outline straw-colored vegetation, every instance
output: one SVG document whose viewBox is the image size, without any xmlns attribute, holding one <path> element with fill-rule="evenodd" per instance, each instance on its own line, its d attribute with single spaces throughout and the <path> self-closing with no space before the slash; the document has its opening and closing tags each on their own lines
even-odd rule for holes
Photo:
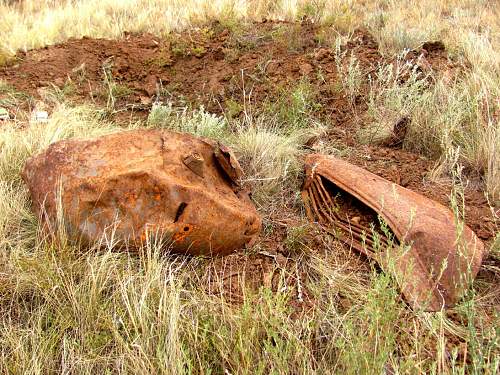
<svg viewBox="0 0 500 375">
<path fill-rule="evenodd" d="M 0 373 L 107 373 L 300 374 L 304 373 L 401 374 L 435 373 L 439 374 L 498 373 L 500 368 L 498 266 L 487 266 L 497 279 L 479 281 L 453 310 L 429 313 L 407 308 L 393 279 L 306 223 L 296 192 L 300 183 L 301 157 L 306 151 L 304 145 L 310 137 L 324 134 L 326 126 L 313 120 L 314 96 L 306 82 L 300 82 L 290 94 L 289 105 L 256 112 L 244 107 L 240 120 L 208 114 L 203 108 L 195 111 L 164 105 L 154 105 L 147 120 L 128 123 L 125 128 L 150 127 L 184 131 L 222 140 L 235 150 L 246 172 L 245 181 L 254 191 L 255 202 L 264 219 L 264 236 L 283 226 L 282 217 L 292 216 L 297 225 L 288 228 L 285 249 L 293 266 L 282 269 L 278 263 L 269 271 L 280 275 L 278 292 L 266 287 L 244 290 L 241 304 L 231 303 L 224 291 L 225 273 L 215 264 L 219 260 L 165 256 L 165 250 L 153 240 L 136 254 L 116 252 L 108 243 L 88 249 L 75 248 L 63 239 L 52 244 L 45 236 L 31 210 L 27 189 L 20 179 L 20 171 L 26 159 L 59 139 L 95 136 L 123 130 L 125 126 L 109 122 L 107 114 L 112 111 L 117 88 L 107 80 L 108 106 L 76 105 L 67 100 L 67 92 L 54 88 L 41 99 L 54 107 L 48 122 L 38 122 L 25 113 L 0 129 Z M 365 76 L 352 56 L 338 56 L 341 88 L 355 107 L 355 98 L 361 87 L 369 87 L 368 111 L 360 121 L 359 139 L 373 143 L 392 130 L 395 118 L 408 117 L 410 126 L 403 147 L 436 159 L 435 176 L 453 176 L 456 198 L 460 198 L 461 180 L 478 178 L 493 205 L 500 199 L 500 9 L 495 1 L 442 0 L 438 1 L 232 0 L 74 0 L 18 1 L 0 0 L 0 65 L 7 63 L 18 49 L 32 49 L 83 35 L 117 38 L 127 31 L 146 31 L 161 34 L 197 26 L 215 19 L 231 24 L 261 18 L 307 19 L 333 25 L 339 33 L 332 38 L 332 46 L 348 39 L 351 31 L 364 26 L 374 35 L 384 56 L 393 57 L 394 66 L 381 66 L 374 79 Z M 465 75 L 450 80 L 446 75 L 434 77 L 433 87 L 426 87 L 422 76 L 411 76 L 402 86 L 397 79 L 404 69 L 398 55 L 429 40 L 440 40 L 467 67 Z M 14 107 L 26 97 L 0 81 L 0 106 Z M 497 240 L 490 256 L 498 261 L 500 252 Z M 326 152 L 342 152 L 333 145 L 324 144 Z M 261 250 L 259 243 L 245 255 L 251 256 Z M 304 310 L 294 309 L 297 302 L 307 306 Z M 461 205 L 453 200 L 456 211 Z"/>
</svg>

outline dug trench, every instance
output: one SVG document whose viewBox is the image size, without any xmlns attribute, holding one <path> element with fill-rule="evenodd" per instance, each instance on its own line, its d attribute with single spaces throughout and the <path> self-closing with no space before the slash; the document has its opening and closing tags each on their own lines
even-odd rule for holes
<svg viewBox="0 0 500 375">
<path fill-rule="evenodd" d="M 366 29 L 356 30 L 351 38 L 337 50 L 328 36 L 331 30 L 308 23 L 299 24 L 267 21 L 240 28 L 217 23 L 195 31 L 158 37 L 148 34 L 128 34 L 118 40 L 84 38 L 74 39 L 41 49 L 18 53 L 8 66 L 0 67 L 0 79 L 22 95 L 20 100 L 8 108 L 12 117 L 21 118 L 42 103 L 50 114 L 53 104 L 44 100 L 49 90 L 55 91 L 74 103 L 92 103 L 105 108 L 109 103 L 107 93 L 110 83 L 114 84 L 113 110 L 106 114 L 114 121 L 144 120 L 155 102 L 170 102 L 174 105 L 196 108 L 202 105 L 207 111 L 230 118 L 242 118 L 249 102 L 256 112 L 276 109 L 273 104 L 289 104 L 290 97 L 285 95 L 300 82 L 308 85 L 313 99 L 307 115 L 327 125 L 328 129 L 322 139 L 313 139 L 305 146 L 313 150 L 318 142 L 331 142 L 343 150 L 346 160 L 450 207 L 451 183 L 447 180 L 436 182 L 428 177 L 436 161 L 402 149 L 401 142 L 392 142 L 392 147 L 360 144 L 355 136 L 359 119 L 368 109 L 368 87 L 362 86 L 355 98 L 349 99 L 341 84 L 338 59 L 339 52 L 356 58 L 364 75 L 372 74 L 381 64 L 391 63 L 391 59 L 380 55 L 377 43 Z M 206 274 L 208 289 L 215 294 L 226 292 L 230 301 L 238 302 L 243 297 L 243 284 L 255 289 L 263 285 L 277 291 L 279 275 L 284 272 L 299 297 L 296 302 L 298 311 L 306 312 L 314 301 L 301 282 L 308 276 L 301 270 L 299 257 L 290 238 L 289 228 L 305 224 L 298 210 L 294 213 L 273 213 L 269 220 L 274 229 L 263 235 L 257 250 L 248 254 L 238 253 L 216 260 Z M 479 184 L 472 184 L 464 190 L 465 222 L 485 243 L 487 248 L 492 245 L 497 229 L 494 214 Z M 459 74 L 463 67 L 448 55 L 441 42 L 425 43 L 419 50 L 411 51 L 406 57 L 421 70 Z M 371 212 L 367 212 L 353 200 L 345 200 L 339 207 L 339 214 L 353 217 L 366 227 L 377 218 Z M 312 251 L 324 251 L 324 239 L 312 228 L 299 242 Z M 495 280 L 499 276 L 484 268 L 477 279 Z M 352 260 L 358 268 L 368 267 L 366 258 L 359 254 Z M 490 264 L 496 261 L 486 258 L 483 263 Z"/>
</svg>

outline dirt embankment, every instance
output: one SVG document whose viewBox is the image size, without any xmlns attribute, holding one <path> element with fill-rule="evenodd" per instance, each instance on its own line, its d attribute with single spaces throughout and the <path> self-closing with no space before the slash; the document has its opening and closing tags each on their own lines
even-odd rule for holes
<svg viewBox="0 0 500 375">
<path fill-rule="evenodd" d="M 355 56 L 364 74 L 374 73 L 380 63 L 389 62 L 378 53 L 378 46 L 373 37 L 365 30 L 358 30 L 348 42 L 336 48 L 332 47 L 333 39 L 324 36 L 325 31 L 310 24 L 295 24 L 268 22 L 256 24 L 246 31 L 231 32 L 220 25 L 190 33 L 159 38 L 149 34 L 135 35 L 130 33 L 120 40 L 90 39 L 71 39 L 62 44 L 18 54 L 17 62 L 8 67 L 0 68 L 0 78 L 12 84 L 16 89 L 36 96 L 39 89 L 53 85 L 63 88 L 70 79 L 72 96 L 85 100 L 92 99 L 100 103 L 106 74 L 112 75 L 112 80 L 123 89 L 116 93 L 121 104 L 134 105 L 136 110 L 147 109 L 153 98 L 183 99 L 190 104 L 203 104 L 207 110 L 217 113 L 223 112 L 228 99 L 241 104 L 244 99 L 251 100 L 256 108 L 261 104 L 274 99 L 283 91 L 303 80 L 308 82 L 313 90 L 317 113 L 327 120 L 333 126 L 349 123 L 353 112 L 339 83 L 338 55 Z M 442 45 L 438 43 L 427 43 L 418 51 L 411 51 L 406 58 L 417 61 L 422 69 L 449 69 L 456 68 L 450 62 Z M 363 89 L 355 100 L 358 111 L 363 110 L 364 100 Z"/>
</svg>

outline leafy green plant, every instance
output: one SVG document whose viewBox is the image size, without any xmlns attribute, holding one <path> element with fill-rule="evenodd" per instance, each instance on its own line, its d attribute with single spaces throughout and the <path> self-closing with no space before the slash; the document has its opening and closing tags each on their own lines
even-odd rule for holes
<svg viewBox="0 0 500 375">
<path fill-rule="evenodd" d="M 268 104 L 267 112 L 271 115 L 275 115 L 277 119 L 283 126 L 284 130 L 288 129 L 292 130 L 296 129 L 307 128 L 313 121 L 313 113 L 321 109 L 321 104 L 316 100 L 317 96 L 314 86 L 304 79 L 296 85 L 292 87 L 283 87 L 279 89 L 278 95 L 277 99 Z"/>
</svg>

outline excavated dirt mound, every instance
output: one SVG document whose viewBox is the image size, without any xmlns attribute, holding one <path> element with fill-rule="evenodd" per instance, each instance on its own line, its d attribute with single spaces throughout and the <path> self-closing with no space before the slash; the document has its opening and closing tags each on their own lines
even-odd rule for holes
<svg viewBox="0 0 500 375">
<path fill-rule="evenodd" d="M 218 24 L 189 34 L 173 35 L 161 38 L 148 34 L 139 35 L 129 34 L 120 40 L 90 39 L 71 39 L 62 44 L 18 54 L 14 64 L 0 69 L 0 78 L 14 86 L 17 90 L 37 96 L 43 88 L 54 85 L 64 89 L 68 82 L 72 82 L 71 93 L 74 99 L 89 100 L 104 103 L 106 74 L 111 74 L 115 83 L 122 88 L 115 94 L 119 104 L 138 110 L 149 110 L 152 100 L 165 98 L 186 102 L 193 105 L 203 104 L 208 111 L 222 113 L 228 100 L 242 104 L 245 96 L 257 105 L 274 99 L 291 86 L 304 79 L 313 86 L 317 103 L 316 110 L 334 126 L 349 122 L 352 116 L 352 109 L 339 86 L 333 39 L 325 37 L 329 31 L 306 23 L 302 25 L 278 22 L 266 22 L 253 25 L 247 29 L 232 32 Z M 373 73 L 382 62 L 386 62 L 378 52 L 378 46 L 373 37 L 365 30 L 358 30 L 346 44 L 340 46 L 340 54 L 355 56 L 365 74 Z M 457 69 L 456 64 L 449 60 L 443 46 L 438 43 L 426 43 L 420 50 L 408 52 L 407 59 L 415 62 L 421 70 L 440 69 Z M 362 111 L 364 102 L 360 96 L 357 101 Z"/>
<path fill-rule="evenodd" d="M 115 106 L 128 116 L 146 117 L 154 101 L 167 101 L 195 108 L 202 104 L 208 111 L 233 117 L 241 116 L 243 102 L 250 101 L 254 109 L 262 108 L 277 100 L 290 88 L 303 81 L 311 85 L 315 98 L 314 115 L 329 126 L 328 137 L 350 149 L 346 159 L 379 175 L 416 191 L 449 206 L 451 186 L 449 182 L 436 183 L 429 180 L 428 175 L 434 165 L 434 161 L 399 149 L 397 141 L 390 147 L 362 146 L 355 139 L 354 118 L 367 109 L 367 87 L 362 87 L 353 104 L 340 85 L 333 30 L 306 23 L 263 22 L 244 28 L 233 27 L 229 29 L 220 24 L 183 34 L 171 34 L 164 37 L 129 34 L 119 40 L 91 39 L 71 39 L 61 44 L 18 54 L 14 63 L 0 68 L 0 78 L 19 91 L 36 99 L 43 95 L 43 90 L 56 88 L 74 102 L 89 102 L 106 105 L 110 81 L 114 86 Z M 238 254 L 220 262 L 206 275 L 212 292 L 217 293 L 226 286 L 231 289 L 230 300 L 238 301 L 241 296 L 241 285 L 276 287 L 276 269 L 286 268 L 296 286 L 301 274 L 292 270 L 296 264 L 287 260 L 289 251 L 281 244 L 287 236 L 287 231 L 276 231 L 276 238 L 263 240 L 262 246 L 272 253 L 272 257 L 258 253 L 248 258 Z M 465 191 L 465 221 L 489 245 L 497 230 L 492 211 L 480 188 L 469 185 Z M 357 30 L 350 41 L 340 46 L 340 53 L 356 57 L 364 74 L 374 73 L 381 64 L 392 62 L 380 55 L 376 41 L 366 30 Z M 419 70 L 425 73 L 434 71 L 455 74 L 464 68 L 449 58 L 443 44 L 439 42 L 424 43 L 419 50 L 409 52 L 405 58 L 415 63 Z M 251 279 L 221 272 L 229 267 L 238 275 L 253 275 Z M 33 104 L 32 100 L 20 104 L 25 109 Z M 307 302 L 307 291 L 301 291 L 303 300 Z M 310 246 L 314 248 L 314 235 Z"/>
</svg>

